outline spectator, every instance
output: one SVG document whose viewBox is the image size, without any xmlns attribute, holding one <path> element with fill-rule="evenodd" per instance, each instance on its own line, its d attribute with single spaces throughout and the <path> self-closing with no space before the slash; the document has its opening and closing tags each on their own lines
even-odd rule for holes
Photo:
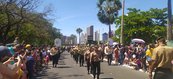
<svg viewBox="0 0 173 79">
<path fill-rule="evenodd" d="M 28 52 L 27 55 L 27 60 L 26 65 L 28 73 L 27 75 L 28 79 L 33 79 L 34 69 L 34 65 L 35 63 L 34 58 L 33 58 L 31 53 L 34 51 L 30 51 L 32 52 Z"/>
<path fill-rule="evenodd" d="M 111 47 L 112 46 L 107 45 L 104 49 L 104 52 L 107 57 L 108 63 L 108 65 L 111 65 L 112 59 L 112 55 L 113 51 Z"/>
</svg>

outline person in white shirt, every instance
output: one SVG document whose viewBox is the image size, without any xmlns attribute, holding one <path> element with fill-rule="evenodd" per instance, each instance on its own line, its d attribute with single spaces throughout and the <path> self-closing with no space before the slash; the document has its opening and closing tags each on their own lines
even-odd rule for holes
<svg viewBox="0 0 173 79">
<path fill-rule="evenodd" d="M 110 64 L 111 66 L 112 58 L 112 51 L 113 53 L 111 46 L 107 45 L 104 49 L 104 52 L 107 57 L 108 62 L 107 60 L 109 66 Z"/>
</svg>

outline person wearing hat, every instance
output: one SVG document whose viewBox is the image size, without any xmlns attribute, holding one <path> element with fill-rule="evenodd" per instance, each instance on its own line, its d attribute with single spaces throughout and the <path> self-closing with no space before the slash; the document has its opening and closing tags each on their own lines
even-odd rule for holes
<svg viewBox="0 0 173 79">
<path fill-rule="evenodd" d="M 161 37 L 160 36 L 157 40 L 158 47 L 157 47 L 153 50 L 153 54 L 151 60 L 152 58 L 152 63 L 149 70 L 149 78 L 152 79 L 152 78 L 153 77 L 153 78 L 154 79 L 173 79 L 173 74 L 171 73 L 173 73 L 171 69 L 173 68 L 173 63 L 171 63 L 173 60 L 173 48 L 171 47 L 166 46 L 166 43 L 165 38 Z M 155 72 L 154 76 L 153 76 L 152 75 L 152 73 L 154 69 L 156 69 Z"/>
</svg>

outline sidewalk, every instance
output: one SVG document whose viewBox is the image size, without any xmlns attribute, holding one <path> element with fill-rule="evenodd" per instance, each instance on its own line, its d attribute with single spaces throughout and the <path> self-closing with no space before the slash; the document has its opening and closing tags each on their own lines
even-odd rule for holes
<svg viewBox="0 0 173 79">
<path fill-rule="evenodd" d="M 124 65 L 119 65 L 133 70 L 135 70 L 133 67 L 126 64 L 122 64 Z M 136 70 L 138 71 L 149 74 L 148 72 L 141 69 L 138 69 L 140 70 Z M 114 64 L 118 65 L 118 63 L 116 63 L 113 59 L 112 64 Z M 107 59 L 106 58 L 102 59 L 107 62 Z M 155 73 L 156 72 L 152 72 L 153 76 Z"/>
</svg>

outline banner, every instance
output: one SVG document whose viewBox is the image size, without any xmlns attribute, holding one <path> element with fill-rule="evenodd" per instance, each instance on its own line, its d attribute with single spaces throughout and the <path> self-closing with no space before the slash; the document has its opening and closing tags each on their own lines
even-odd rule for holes
<svg viewBox="0 0 173 79">
<path fill-rule="evenodd" d="M 54 44 L 56 47 L 60 47 L 61 45 L 61 39 L 57 38 L 54 40 Z"/>
</svg>

